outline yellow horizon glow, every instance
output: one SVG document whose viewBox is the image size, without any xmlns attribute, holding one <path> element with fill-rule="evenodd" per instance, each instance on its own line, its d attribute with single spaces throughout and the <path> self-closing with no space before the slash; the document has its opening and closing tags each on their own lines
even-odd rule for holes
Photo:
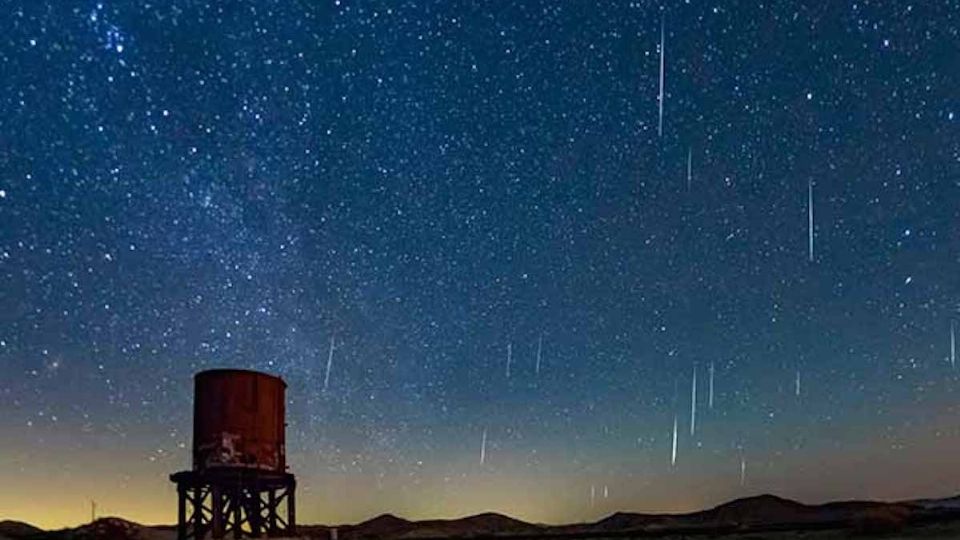
<svg viewBox="0 0 960 540">
<path fill-rule="evenodd" d="M 904 500 L 917 497 L 955 496 L 949 481 L 960 433 L 950 429 L 953 415 L 943 415 L 922 426 L 926 431 L 943 427 L 943 438 L 916 438 L 910 452 L 890 452 L 880 440 L 870 439 L 846 446 L 843 451 L 824 454 L 824 449 L 811 449 L 784 456 L 770 467 L 758 459 L 750 461 L 747 487 L 739 487 L 739 469 L 722 472 L 709 453 L 688 454 L 676 470 L 629 465 L 627 477 L 606 477 L 611 483 L 611 500 L 591 509 L 588 488 L 598 477 L 565 469 L 559 456 L 550 456 L 548 467 L 529 473 L 518 455 L 499 454 L 486 468 L 476 468 L 473 456 L 453 457 L 416 477 L 396 471 L 383 477 L 370 473 L 337 473 L 294 462 L 291 469 L 298 475 L 298 516 L 303 524 L 332 524 L 357 523 L 387 512 L 410 520 L 453 519 L 485 512 L 496 512 L 529 522 L 554 524 L 597 520 L 616 511 L 659 512 L 686 512 L 704 509 L 738 497 L 770 493 L 808 503 L 847 499 Z M 81 525 L 90 521 L 90 500 L 96 500 L 99 516 L 115 516 L 145 525 L 174 525 L 177 494 L 167 475 L 180 469 L 181 455 L 152 460 L 132 448 L 90 448 L 78 453 L 50 443 L 43 448 L 5 447 L 0 465 L 4 488 L 0 493 L 0 518 L 21 521 L 49 530 Z M 442 475 L 439 470 L 464 471 L 454 476 Z"/>
</svg>

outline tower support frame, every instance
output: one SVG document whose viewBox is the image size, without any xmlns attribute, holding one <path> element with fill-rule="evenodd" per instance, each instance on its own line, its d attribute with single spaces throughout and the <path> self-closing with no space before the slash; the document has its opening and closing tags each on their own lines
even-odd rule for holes
<svg viewBox="0 0 960 540">
<path fill-rule="evenodd" d="M 171 475 L 170 479 L 177 485 L 178 511 L 177 540 L 201 540 L 209 533 L 211 538 L 220 539 L 232 534 L 233 538 L 294 536 L 296 532 L 295 503 L 296 482 L 293 474 L 241 467 L 218 467 L 202 470 L 182 471 Z"/>
</svg>

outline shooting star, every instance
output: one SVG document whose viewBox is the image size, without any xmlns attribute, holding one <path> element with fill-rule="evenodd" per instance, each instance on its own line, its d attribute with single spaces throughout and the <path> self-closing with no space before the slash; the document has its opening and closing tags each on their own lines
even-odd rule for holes
<svg viewBox="0 0 960 540">
<path fill-rule="evenodd" d="M 483 465 L 485 464 L 487 431 L 485 427 L 482 432 L 481 446 L 480 455 L 480 464 Z"/>
<path fill-rule="evenodd" d="M 688 147 L 687 172 L 687 186 L 689 192 L 692 186 L 692 147 Z"/>
<path fill-rule="evenodd" d="M 808 251 L 809 259 L 812 263 L 814 260 L 814 210 L 813 206 L 814 202 L 813 197 L 813 184 L 811 179 L 808 183 Z"/>
<path fill-rule="evenodd" d="M 331 335 L 330 344 L 328 358 L 326 366 L 324 382 L 323 389 L 325 392 L 328 388 L 332 365 L 334 351 L 335 349 L 335 336 Z"/>
<path fill-rule="evenodd" d="M 795 394 L 796 396 L 800 396 L 801 392 L 801 372 L 799 368 L 798 367 L 796 371 L 795 386 Z"/>
<path fill-rule="evenodd" d="M 541 333 L 538 340 L 538 344 L 536 357 L 535 372 L 539 376 L 541 365 L 542 351 L 543 337 L 542 333 Z"/>
<path fill-rule="evenodd" d="M 664 94 L 664 78 L 665 46 L 665 13 L 662 18 L 661 30 L 660 51 L 659 78 L 659 98 L 658 96 L 659 108 L 658 136 L 662 138 L 663 124 Z"/>
<path fill-rule="evenodd" d="M 507 347 L 506 370 L 506 378 L 510 378 L 511 373 L 512 353 L 512 344 L 508 343 Z"/>
<path fill-rule="evenodd" d="M 711 362 L 709 368 L 709 374 L 708 397 L 708 407 L 711 411 L 713 409 L 714 399 L 714 379 L 715 367 L 713 362 Z"/>
<path fill-rule="evenodd" d="M 672 446 L 671 462 L 671 466 L 675 466 L 677 454 L 678 428 L 677 416 L 675 413 L 673 425 Z"/>
<path fill-rule="evenodd" d="M 697 395 L 697 376 L 696 365 L 694 365 L 693 372 L 691 395 L 691 407 L 690 430 L 691 436 L 695 435 L 696 421 Z"/>
<path fill-rule="evenodd" d="M 950 355 L 951 367 L 956 370 L 956 349 L 955 326 L 955 322 L 951 320 L 951 336 Z"/>
<path fill-rule="evenodd" d="M 740 462 L 740 485 L 743 486 L 745 485 L 746 471 L 746 463 L 745 458 L 741 455 Z"/>
</svg>

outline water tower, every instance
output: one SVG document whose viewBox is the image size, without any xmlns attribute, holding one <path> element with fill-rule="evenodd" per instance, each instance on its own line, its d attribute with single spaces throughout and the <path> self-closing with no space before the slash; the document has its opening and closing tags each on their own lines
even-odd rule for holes
<svg viewBox="0 0 960 540">
<path fill-rule="evenodd" d="M 208 532 L 214 538 L 222 538 L 229 532 L 235 537 L 292 536 L 295 532 L 295 477 L 287 471 L 285 456 L 285 382 L 277 377 L 249 370 L 217 369 L 195 374 L 194 415 L 192 454 L 192 469 L 169 476 L 178 487 L 178 539 L 203 539 Z"/>
</svg>

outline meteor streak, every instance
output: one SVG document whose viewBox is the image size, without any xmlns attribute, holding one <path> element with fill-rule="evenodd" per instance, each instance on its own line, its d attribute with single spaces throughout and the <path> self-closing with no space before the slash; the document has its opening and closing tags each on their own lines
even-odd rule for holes
<svg viewBox="0 0 960 540">
<path fill-rule="evenodd" d="M 328 358 L 326 366 L 323 388 L 325 392 L 328 388 L 332 365 L 334 351 L 335 349 L 335 336 L 331 336 L 330 343 Z"/>
<path fill-rule="evenodd" d="M 709 374 L 708 397 L 708 408 L 712 410 L 714 401 L 714 378 L 715 368 L 713 362 L 711 362 L 709 368 Z"/>
<path fill-rule="evenodd" d="M 691 397 L 691 407 L 690 430 L 691 436 L 695 435 L 696 421 L 697 395 L 697 377 L 696 366 L 694 365 L 692 382 Z"/>
<path fill-rule="evenodd" d="M 955 322 L 951 320 L 951 338 L 950 355 L 951 367 L 956 370 L 956 347 L 955 326 Z"/>
<path fill-rule="evenodd" d="M 664 78 L 665 46 L 665 14 L 662 19 L 661 29 L 660 52 L 659 77 L 659 98 L 658 96 L 659 110 L 658 136 L 662 138 L 663 130 L 663 119 L 664 97 Z"/>
<path fill-rule="evenodd" d="M 539 376 L 541 366 L 542 352 L 543 337 L 542 332 L 538 340 L 538 344 L 536 357 L 535 372 Z"/>
<path fill-rule="evenodd" d="M 480 453 L 480 463 L 481 465 L 485 464 L 487 431 L 485 427 L 482 432 L 481 448 Z"/>
<path fill-rule="evenodd" d="M 814 259 L 814 229 L 813 186 L 812 179 L 808 183 L 808 251 L 809 259 L 812 263 Z"/>
<path fill-rule="evenodd" d="M 678 427 L 677 415 L 675 413 L 673 426 L 672 447 L 671 462 L 671 466 L 675 466 L 677 454 Z"/>
</svg>

